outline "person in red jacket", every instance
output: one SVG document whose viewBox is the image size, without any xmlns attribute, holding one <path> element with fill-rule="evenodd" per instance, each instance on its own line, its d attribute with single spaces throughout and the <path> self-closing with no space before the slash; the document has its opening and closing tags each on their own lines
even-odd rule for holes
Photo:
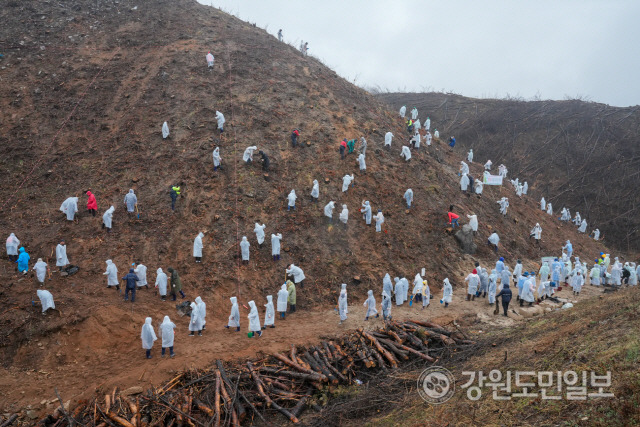
<svg viewBox="0 0 640 427">
<path fill-rule="evenodd" d="M 457 225 L 459 228 L 458 218 L 459 220 L 459 215 L 456 214 L 452 212 L 454 207 L 452 206 L 454 205 L 450 205 L 449 211 L 448 214 L 448 221 L 453 227 L 454 229 Z"/>
<path fill-rule="evenodd" d="M 92 193 L 91 191 L 87 191 L 86 194 L 88 196 L 87 207 L 88 211 L 94 216 L 96 215 L 97 211 L 97 202 L 95 197 Z"/>
<path fill-rule="evenodd" d="M 347 148 L 347 141 L 345 137 L 340 143 L 340 151 L 341 159 L 344 159 L 345 151 Z"/>
</svg>

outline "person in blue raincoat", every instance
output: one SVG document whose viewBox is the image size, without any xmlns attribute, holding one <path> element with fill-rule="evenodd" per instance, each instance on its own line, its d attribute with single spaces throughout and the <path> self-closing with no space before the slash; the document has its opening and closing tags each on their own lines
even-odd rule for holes
<svg viewBox="0 0 640 427">
<path fill-rule="evenodd" d="M 29 254 L 25 251 L 24 247 L 20 247 L 19 250 L 19 254 L 17 262 L 18 264 L 18 271 L 21 272 L 25 275 L 27 274 L 29 268 L 28 265 L 30 258 Z"/>
</svg>

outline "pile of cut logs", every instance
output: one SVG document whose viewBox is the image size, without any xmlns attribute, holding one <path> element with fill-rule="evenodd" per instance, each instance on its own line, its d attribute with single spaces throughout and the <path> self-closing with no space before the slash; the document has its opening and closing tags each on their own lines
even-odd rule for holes
<svg viewBox="0 0 640 427">
<path fill-rule="evenodd" d="M 292 345 L 288 354 L 277 353 L 249 361 L 224 364 L 219 360 L 209 369 L 184 371 L 161 387 L 133 396 L 118 392 L 117 387 L 112 393 L 79 403 L 71 413 L 60 407 L 52 414 L 41 420 L 40 425 L 51 426 L 85 425 L 90 426 L 236 426 L 255 423 L 256 417 L 268 425 L 266 418 L 278 412 L 295 424 L 306 408 L 321 410 L 314 396 L 318 393 L 331 392 L 339 385 L 351 385 L 367 371 L 393 369 L 414 358 L 429 364 L 435 362 L 443 351 L 454 351 L 475 344 L 459 331 L 450 331 L 432 322 L 415 320 L 403 322 L 388 321 L 383 328 L 372 331 L 357 330 L 341 339 L 323 341 L 318 345 L 300 349 Z"/>
</svg>

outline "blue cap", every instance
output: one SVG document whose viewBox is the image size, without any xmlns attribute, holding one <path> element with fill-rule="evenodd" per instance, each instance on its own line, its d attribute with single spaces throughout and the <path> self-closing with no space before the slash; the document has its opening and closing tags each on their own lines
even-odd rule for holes
<svg viewBox="0 0 640 427">
<path fill-rule="evenodd" d="M 500 261 L 504 261 L 504 258 L 502 257 L 499 258 Z"/>
<path fill-rule="evenodd" d="M 524 272 L 523 276 L 528 277 L 529 273 L 528 272 Z"/>
</svg>

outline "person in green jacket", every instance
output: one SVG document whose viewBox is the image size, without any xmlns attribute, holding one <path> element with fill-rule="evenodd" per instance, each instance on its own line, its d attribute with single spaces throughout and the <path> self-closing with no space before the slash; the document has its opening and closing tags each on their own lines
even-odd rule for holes
<svg viewBox="0 0 640 427">
<path fill-rule="evenodd" d="M 170 274 L 171 292 L 173 302 L 176 301 L 178 292 L 184 300 L 185 295 L 182 289 L 182 285 L 177 271 L 170 267 L 168 270 Z"/>
<path fill-rule="evenodd" d="M 288 296 L 288 301 L 290 308 L 290 313 L 292 313 L 296 311 L 296 289 L 295 284 L 291 281 L 289 280 L 286 282 L 288 286 L 287 290 L 289 295 Z"/>
<path fill-rule="evenodd" d="M 350 153 L 348 154 L 353 153 L 355 146 L 355 139 L 354 139 L 347 141 L 348 153 Z"/>
</svg>

